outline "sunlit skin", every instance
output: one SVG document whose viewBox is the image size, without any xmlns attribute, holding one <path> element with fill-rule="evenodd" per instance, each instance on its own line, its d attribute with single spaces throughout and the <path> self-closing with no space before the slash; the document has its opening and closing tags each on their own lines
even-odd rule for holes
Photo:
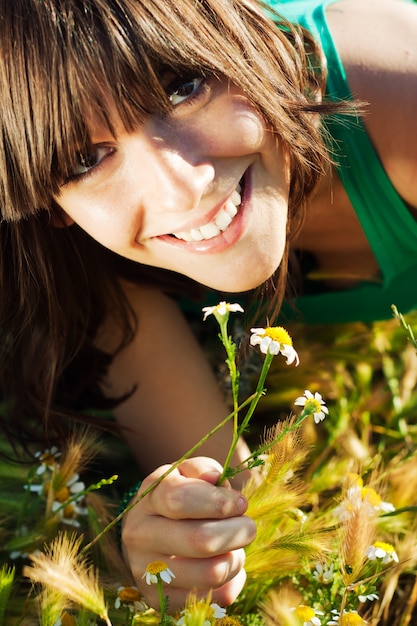
<svg viewBox="0 0 417 626">
<path fill-rule="evenodd" d="M 197 81 L 190 94 L 176 99 L 173 113 L 163 118 L 151 117 L 134 132 L 127 132 L 116 119 L 117 138 L 112 137 L 107 129 L 91 124 L 92 138 L 97 150 L 95 166 L 63 185 L 57 200 L 69 219 L 74 221 L 104 246 L 132 260 L 182 273 L 211 287 L 226 291 L 243 291 L 257 286 L 269 277 L 279 265 L 285 242 L 289 178 L 285 157 L 275 137 L 265 126 L 263 119 L 243 96 L 225 81 Z M 210 239 L 189 242 L 170 235 L 197 228 L 212 221 L 232 195 L 242 180 L 241 204 L 236 216 L 224 232 Z"/>
</svg>

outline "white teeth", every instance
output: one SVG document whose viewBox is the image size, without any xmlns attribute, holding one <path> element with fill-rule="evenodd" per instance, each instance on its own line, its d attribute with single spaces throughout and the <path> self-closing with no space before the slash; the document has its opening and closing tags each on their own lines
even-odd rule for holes
<svg viewBox="0 0 417 626">
<path fill-rule="evenodd" d="M 241 198 L 240 193 L 236 190 L 232 193 L 231 199 L 235 206 L 239 206 L 241 203 Z"/>
<path fill-rule="evenodd" d="M 215 223 L 218 228 L 220 232 L 217 234 L 219 234 L 225 230 L 230 224 L 232 222 L 233 216 L 229 215 L 229 213 L 225 211 L 227 210 L 222 209 L 216 217 L 215 222 Z"/>
<path fill-rule="evenodd" d="M 236 205 L 230 200 L 228 200 L 225 206 L 225 210 L 229 216 L 233 218 L 237 213 L 238 211 L 237 205 Z"/>
<path fill-rule="evenodd" d="M 199 229 L 204 239 L 208 239 L 219 235 L 221 231 L 221 229 L 219 225 L 218 227 L 217 220 L 217 216 L 216 219 L 215 223 L 211 222 L 210 223 L 203 226 Z"/>
<path fill-rule="evenodd" d="M 213 238 L 219 235 L 227 229 L 238 212 L 238 207 L 241 203 L 241 187 L 239 183 L 222 209 L 218 213 L 213 221 L 206 224 L 197 229 L 191 229 L 191 231 L 184 231 L 173 233 L 176 238 L 181 239 L 188 242 L 193 241 L 200 241 Z"/>
<path fill-rule="evenodd" d="M 204 235 L 202 234 L 201 229 L 192 229 L 190 232 L 192 242 L 193 241 L 200 241 L 204 239 Z"/>
</svg>

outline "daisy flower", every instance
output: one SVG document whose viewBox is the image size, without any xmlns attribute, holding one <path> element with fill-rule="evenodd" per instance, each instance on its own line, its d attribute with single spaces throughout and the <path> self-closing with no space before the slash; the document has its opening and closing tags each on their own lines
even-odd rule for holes
<svg viewBox="0 0 417 626">
<path fill-rule="evenodd" d="M 344 612 L 341 617 L 339 611 L 335 610 L 330 611 L 332 612 L 334 619 L 330 620 L 332 621 L 327 622 L 327 626 L 364 626 L 368 623 L 355 611 L 350 611 Z"/>
<path fill-rule="evenodd" d="M 325 404 L 320 393 L 317 392 L 313 395 L 309 390 L 305 390 L 304 395 L 297 398 L 294 403 L 295 405 L 304 407 L 304 412 L 308 414 L 313 414 L 314 420 L 316 424 L 325 419 L 325 418 L 329 413 L 328 409 Z"/>
<path fill-rule="evenodd" d="M 334 575 L 334 566 L 333 562 L 329 567 L 325 564 L 318 562 L 315 567 L 315 569 L 313 573 L 313 577 L 319 582 L 323 584 L 329 584 L 333 581 Z"/>
<path fill-rule="evenodd" d="M 145 572 L 142 578 L 145 578 L 147 585 L 157 584 L 159 579 L 168 584 L 170 583 L 175 576 L 173 572 L 169 568 L 167 564 L 163 561 L 153 561 L 147 565 Z"/>
<path fill-rule="evenodd" d="M 185 609 L 181 611 L 181 616 L 177 622 L 177 626 L 211 626 L 219 620 L 226 618 L 226 610 L 213 601 L 211 604 L 209 598 L 197 600 L 193 597 L 191 597 Z"/>
<path fill-rule="evenodd" d="M 142 611 L 146 610 L 146 606 L 142 599 L 142 597 L 137 587 L 131 586 L 120 586 L 117 590 L 117 596 L 114 605 L 116 609 L 120 609 L 122 607 L 128 607 L 131 613 Z"/>
<path fill-rule="evenodd" d="M 377 600 L 379 596 L 375 593 L 371 593 L 367 594 L 366 593 L 362 594 L 359 594 L 358 596 L 358 600 L 361 602 L 372 601 L 370 602 Z"/>
<path fill-rule="evenodd" d="M 229 315 L 230 312 L 244 312 L 244 311 L 240 304 L 236 303 L 232 304 L 223 301 L 218 304 L 214 306 L 209 306 L 205 307 L 204 306 L 202 310 L 204 314 L 203 321 L 205 321 L 209 315 L 214 315 L 217 319 L 222 318 Z"/>
<path fill-rule="evenodd" d="M 258 345 L 260 350 L 264 354 L 278 355 L 279 354 L 283 355 L 286 359 L 286 363 L 289 365 L 295 362 L 296 367 L 299 363 L 299 358 L 297 353 L 293 346 L 292 338 L 284 328 L 279 326 L 280 327 L 252 328 L 251 331 L 250 345 L 254 346 Z"/>
<path fill-rule="evenodd" d="M 377 541 L 369 547 L 366 551 L 366 555 L 369 560 L 373 560 L 380 559 L 383 564 L 387 564 L 391 562 L 399 562 L 398 556 L 394 548 L 391 544 Z"/>
<path fill-rule="evenodd" d="M 302 626 L 321 626 L 321 621 L 318 616 L 324 614 L 320 611 L 318 611 L 309 606 L 305 605 L 300 605 L 290 610 L 292 610 Z"/>
<path fill-rule="evenodd" d="M 61 455 L 61 453 L 55 445 L 49 449 L 44 450 L 43 452 L 39 452 L 35 453 L 35 458 L 39 459 L 39 465 L 35 473 L 40 476 L 47 470 L 51 470 L 54 465 L 58 463 L 58 459 Z"/>
</svg>

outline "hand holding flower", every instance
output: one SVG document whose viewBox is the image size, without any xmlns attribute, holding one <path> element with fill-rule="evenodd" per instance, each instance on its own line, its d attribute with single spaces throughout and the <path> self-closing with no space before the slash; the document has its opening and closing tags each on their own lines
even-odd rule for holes
<svg viewBox="0 0 417 626">
<path fill-rule="evenodd" d="M 212 599 L 223 605 L 231 604 L 245 583 L 244 560 L 244 547 L 254 539 L 256 532 L 254 521 L 244 515 L 248 504 L 242 495 L 228 486 L 215 487 L 223 468 L 215 461 L 204 457 L 187 459 L 175 469 L 150 493 L 131 509 L 124 519 L 122 535 L 123 550 L 139 589 L 151 605 L 159 606 L 156 584 L 148 586 L 142 577 L 149 562 L 164 561 L 175 575 L 169 586 L 170 611 L 183 606 L 187 595 L 194 587 L 203 593 L 213 588 Z M 143 483 L 140 492 L 144 490 L 158 478 L 168 467 L 164 466 L 154 471 Z"/>
</svg>

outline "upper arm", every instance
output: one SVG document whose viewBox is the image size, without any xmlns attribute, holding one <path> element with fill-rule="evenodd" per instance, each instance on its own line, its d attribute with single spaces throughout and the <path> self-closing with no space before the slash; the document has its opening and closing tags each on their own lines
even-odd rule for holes
<svg viewBox="0 0 417 626">
<path fill-rule="evenodd" d="M 220 389 L 209 365 L 193 334 L 174 301 L 158 291 L 149 288 L 129 287 L 128 296 L 138 319 L 138 328 L 134 340 L 117 355 L 110 369 L 105 392 L 110 395 L 121 395 L 136 385 L 135 391 L 127 400 L 115 409 L 115 417 L 124 430 L 126 438 L 142 469 L 147 472 L 162 464 L 175 461 L 228 414 Z M 231 423 L 196 453 L 205 454 L 223 462 L 231 439 Z M 242 443 L 237 458 L 242 461 L 246 450 Z"/>
<path fill-rule="evenodd" d="M 327 14 L 330 27 L 345 68 L 350 88 L 354 96 L 370 104 L 363 121 L 388 175 L 400 196 L 412 207 L 417 208 L 417 126 L 416 121 L 417 97 L 417 5 L 399 0 L 345 0 L 329 7 Z"/>
</svg>

